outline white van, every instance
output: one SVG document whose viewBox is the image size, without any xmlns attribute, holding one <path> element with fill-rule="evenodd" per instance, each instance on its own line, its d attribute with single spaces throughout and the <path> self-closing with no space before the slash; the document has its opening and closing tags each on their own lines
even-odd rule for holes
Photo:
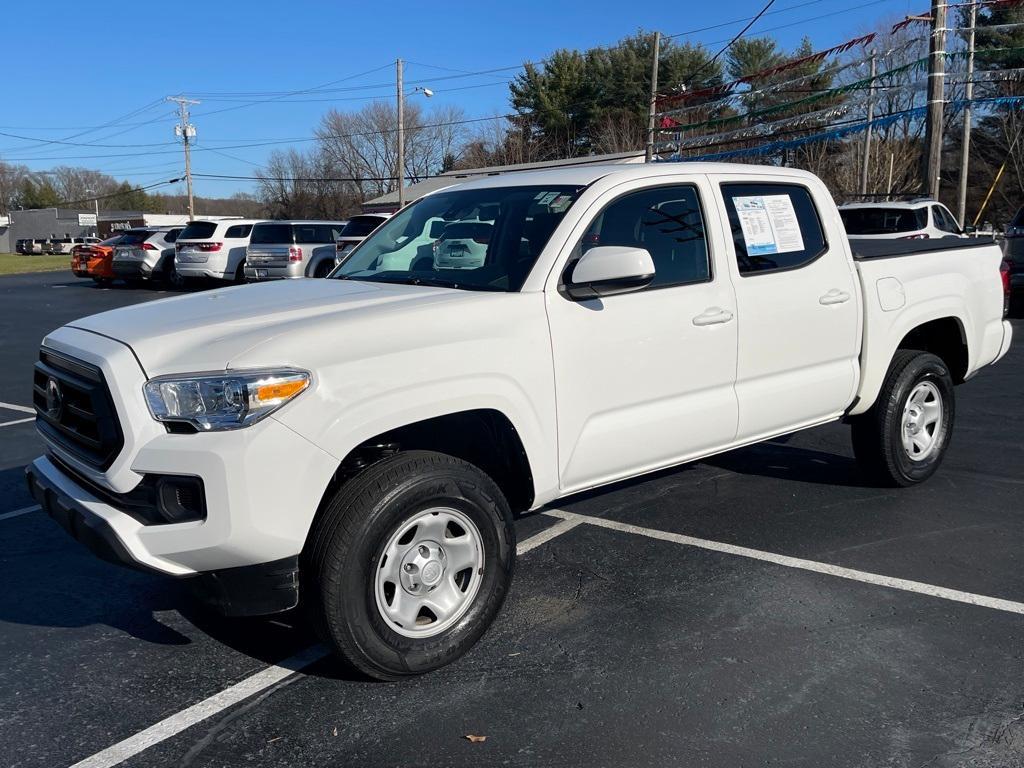
<svg viewBox="0 0 1024 768">
<path fill-rule="evenodd" d="M 207 278 L 239 282 L 244 281 L 244 268 L 246 253 L 253 227 L 260 220 L 228 219 L 217 221 L 198 220 L 189 223 L 179 237 L 176 244 L 175 265 L 178 274 L 186 279 Z"/>
</svg>

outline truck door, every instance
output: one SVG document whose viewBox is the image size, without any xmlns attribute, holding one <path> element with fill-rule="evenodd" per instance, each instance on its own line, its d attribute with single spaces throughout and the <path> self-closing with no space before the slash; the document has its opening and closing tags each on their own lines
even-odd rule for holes
<svg viewBox="0 0 1024 768">
<path fill-rule="evenodd" d="M 756 183 L 741 175 L 736 181 L 720 178 L 721 197 L 733 255 L 730 265 L 738 304 L 738 357 L 736 390 L 739 406 L 738 439 L 745 442 L 839 416 L 853 400 L 859 376 L 860 312 L 857 277 L 833 203 L 823 187 L 815 194 L 800 181 L 780 182 L 777 178 Z M 816 204 L 816 199 L 828 203 L 826 220 Z"/>
<path fill-rule="evenodd" d="M 652 188 L 650 180 L 629 182 L 608 191 L 594 203 L 572 233 L 545 294 L 553 349 L 557 404 L 560 478 L 562 490 L 577 490 L 675 463 L 730 442 L 736 433 L 737 404 L 734 392 L 737 335 L 736 308 L 731 280 L 721 265 L 726 242 L 718 228 L 706 229 L 704 211 L 712 191 L 705 177 L 686 175 Z M 587 248 L 614 245 L 644 248 L 651 254 L 656 274 L 650 286 L 636 292 L 581 301 L 571 301 L 557 285 Z"/>
</svg>

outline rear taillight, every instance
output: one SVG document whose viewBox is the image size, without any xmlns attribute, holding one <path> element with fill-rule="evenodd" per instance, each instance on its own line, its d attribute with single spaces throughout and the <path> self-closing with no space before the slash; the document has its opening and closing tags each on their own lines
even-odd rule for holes
<svg viewBox="0 0 1024 768">
<path fill-rule="evenodd" d="M 919 233 L 903 237 L 900 239 L 917 240 L 930 239 L 930 235 L 926 233 Z"/>
<path fill-rule="evenodd" d="M 145 250 L 153 251 L 158 250 L 156 246 L 150 243 L 147 242 L 142 244 L 141 248 Z"/>
<path fill-rule="evenodd" d="M 303 252 L 301 248 L 302 247 L 292 246 L 289 249 L 289 261 L 294 262 L 301 262 L 303 258 Z"/>
<path fill-rule="evenodd" d="M 210 242 L 208 243 L 201 243 L 194 245 L 198 250 L 206 252 L 215 252 L 221 249 L 223 244 L 220 242 Z"/>
<path fill-rule="evenodd" d="M 1009 259 L 1005 259 L 1001 262 L 1000 269 L 1000 273 L 1002 284 L 1004 299 L 1004 317 L 1008 314 L 1011 297 L 1011 271 L 1012 265 Z"/>
</svg>

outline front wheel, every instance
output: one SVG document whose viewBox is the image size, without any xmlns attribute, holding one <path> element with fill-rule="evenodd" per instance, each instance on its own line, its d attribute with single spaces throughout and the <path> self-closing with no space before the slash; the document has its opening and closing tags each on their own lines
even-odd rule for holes
<svg viewBox="0 0 1024 768">
<path fill-rule="evenodd" d="M 381 460 L 341 487 L 328 502 L 310 537 L 303 563 L 303 598 L 323 636 L 341 657 L 363 673 L 377 679 L 392 680 L 437 669 L 459 658 L 477 642 L 499 611 L 511 582 L 515 556 L 514 532 L 509 504 L 492 479 L 473 465 L 447 455 L 412 450 Z"/>
<path fill-rule="evenodd" d="M 901 350 L 895 355 L 874 406 L 867 412 L 851 419 L 854 452 L 858 463 L 874 481 L 887 486 L 910 486 L 924 481 L 938 469 L 949 443 L 953 430 L 955 407 L 952 379 L 945 363 L 935 355 L 915 350 Z"/>
</svg>

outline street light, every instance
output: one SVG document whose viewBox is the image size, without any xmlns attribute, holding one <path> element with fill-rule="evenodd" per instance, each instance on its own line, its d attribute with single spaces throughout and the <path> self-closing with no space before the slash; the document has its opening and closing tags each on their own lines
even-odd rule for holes
<svg viewBox="0 0 1024 768">
<path fill-rule="evenodd" d="M 397 158 L 395 175 L 397 179 L 398 191 L 398 208 L 401 209 L 405 205 L 404 182 L 404 107 L 405 95 L 403 85 L 403 61 L 399 58 L 396 62 L 396 80 L 397 120 L 398 124 L 397 131 Z M 417 86 L 410 93 L 421 93 L 428 98 L 433 96 L 434 92 L 428 88 Z"/>
</svg>

